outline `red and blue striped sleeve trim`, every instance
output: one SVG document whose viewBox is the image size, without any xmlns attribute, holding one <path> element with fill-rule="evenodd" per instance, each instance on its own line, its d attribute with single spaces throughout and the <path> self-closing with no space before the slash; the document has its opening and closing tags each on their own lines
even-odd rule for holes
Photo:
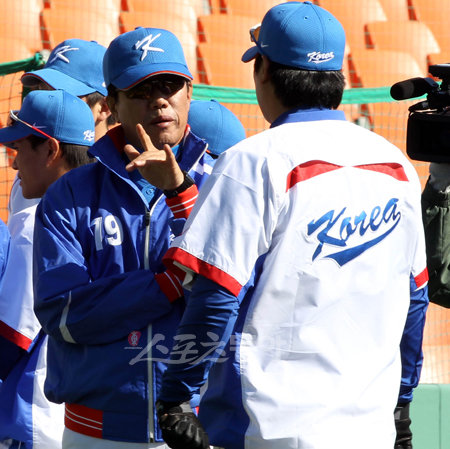
<svg viewBox="0 0 450 449">
<path fill-rule="evenodd" d="M 422 288 L 428 282 L 429 278 L 429 276 L 427 268 L 426 267 L 423 271 L 416 276 L 415 275 L 414 280 L 418 289 Z"/>
<path fill-rule="evenodd" d="M 32 343 L 32 339 L 25 336 L 5 323 L 0 320 L 0 336 L 11 342 L 17 346 L 27 351 Z"/>
<path fill-rule="evenodd" d="M 167 267 L 173 266 L 175 262 L 203 276 L 229 290 L 233 295 L 238 296 L 241 289 L 242 289 L 242 285 L 231 276 L 218 268 L 202 260 L 197 258 L 186 251 L 180 248 L 173 247 L 168 250 L 163 258 L 163 261 Z"/>
</svg>

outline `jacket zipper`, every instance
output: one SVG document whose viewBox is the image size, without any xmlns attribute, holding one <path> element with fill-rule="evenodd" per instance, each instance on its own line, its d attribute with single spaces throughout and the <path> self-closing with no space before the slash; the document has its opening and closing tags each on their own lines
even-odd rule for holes
<svg viewBox="0 0 450 449">
<path fill-rule="evenodd" d="M 149 442 L 154 444 L 155 440 L 154 410 L 153 404 L 154 400 L 153 395 L 153 368 L 151 352 L 149 353 L 147 359 L 147 371 L 148 393 L 148 420 Z M 162 194 L 154 203 L 151 207 L 151 209 L 146 208 L 145 213 L 145 238 L 144 261 L 144 267 L 147 271 L 150 269 L 149 258 L 149 247 L 151 223 L 151 217 L 158 202 L 162 196 Z M 152 352 L 152 347 L 151 343 L 152 339 L 152 326 L 150 323 L 147 328 L 147 346 Z"/>
<path fill-rule="evenodd" d="M 150 353 L 147 357 L 147 361 L 148 405 L 148 422 L 149 442 L 151 443 L 155 442 L 154 414 L 153 411 L 153 381 L 152 358 Z M 145 235 L 144 258 L 144 268 L 149 271 L 149 247 L 150 233 L 151 211 L 146 208 L 144 220 L 145 226 Z M 147 346 L 149 349 L 149 353 L 151 350 L 152 326 L 150 323 L 147 328 Z"/>
</svg>

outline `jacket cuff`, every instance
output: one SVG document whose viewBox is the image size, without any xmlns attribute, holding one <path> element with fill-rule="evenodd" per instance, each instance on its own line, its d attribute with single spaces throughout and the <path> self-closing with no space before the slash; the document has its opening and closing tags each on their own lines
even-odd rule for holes
<svg viewBox="0 0 450 449">
<path fill-rule="evenodd" d="M 182 285 L 182 279 L 175 275 L 173 271 L 167 270 L 166 271 L 158 274 L 155 274 L 155 278 L 161 290 L 167 297 L 170 302 L 173 302 L 178 299 L 184 296 Z"/>
<path fill-rule="evenodd" d="M 171 198 L 166 198 L 166 203 L 171 210 L 173 214 L 175 219 L 182 218 L 188 218 L 198 196 L 198 189 L 195 184 L 190 187 L 176 196 Z"/>
</svg>

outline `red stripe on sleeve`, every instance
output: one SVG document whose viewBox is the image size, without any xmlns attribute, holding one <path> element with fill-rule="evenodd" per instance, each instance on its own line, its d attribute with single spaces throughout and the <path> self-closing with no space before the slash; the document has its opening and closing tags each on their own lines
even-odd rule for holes
<svg viewBox="0 0 450 449">
<path fill-rule="evenodd" d="M 13 343 L 17 346 L 27 351 L 32 341 L 31 339 L 25 336 L 6 324 L 0 320 L 0 336 L 8 340 Z"/>
<path fill-rule="evenodd" d="M 374 171 L 388 175 L 398 180 L 403 181 L 408 181 L 408 178 L 404 170 L 403 166 L 397 163 L 384 163 L 380 164 L 376 164 L 360 165 L 355 167 L 357 168 Z"/>
<path fill-rule="evenodd" d="M 167 297 L 170 302 L 172 302 L 185 295 L 182 288 L 181 280 L 173 273 L 169 270 L 162 273 L 155 274 L 155 278 L 161 290 Z"/>
<path fill-rule="evenodd" d="M 194 184 L 183 192 L 176 196 L 172 198 L 166 198 L 166 203 L 171 210 L 175 218 L 188 218 L 198 196 L 198 187 Z"/>
<path fill-rule="evenodd" d="M 103 420 L 103 411 L 94 409 L 77 404 L 66 404 L 65 409 L 65 426 L 72 431 L 96 438 L 102 438 Z"/>
<path fill-rule="evenodd" d="M 287 191 L 298 183 L 309 179 L 314 177 L 337 169 L 342 168 L 342 166 L 337 165 L 322 161 L 316 160 L 307 162 L 296 167 L 288 174 L 286 190 Z"/>
<path fill-rule="evenodd" d="M 428 271 L 426 267 L 420 274 L 414 277 L 415 282 L 417 286 L 417 288 L 421 288 L 422 287 L 428 282 L 429 278 Z"/>
<path fill-rule="evenodd" d="M 230 291 L 233 295 L 238 296 L 241 289 L 242 285 L 236 281 L 233 277 L 214 266 L 195 257 L 182 249 L 174 247 L 169 249 L 163 258 L 163 262 L 170 268 L 176 262 L 193 271 L 215 282 Z"/>
</svg>

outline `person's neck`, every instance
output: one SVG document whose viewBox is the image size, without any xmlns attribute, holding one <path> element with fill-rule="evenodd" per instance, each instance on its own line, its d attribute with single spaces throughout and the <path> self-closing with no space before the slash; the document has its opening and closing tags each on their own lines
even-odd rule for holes
<svg viewBox="0 0 450 449">
<path fill-rule="evenodd" d="M 105 135 L 108 130 L 107 121 L 105 120 L 103 120 L 101 121 L 95 125 L 95 141 L 97 141 L 102 137 Z"/>
</svg>

